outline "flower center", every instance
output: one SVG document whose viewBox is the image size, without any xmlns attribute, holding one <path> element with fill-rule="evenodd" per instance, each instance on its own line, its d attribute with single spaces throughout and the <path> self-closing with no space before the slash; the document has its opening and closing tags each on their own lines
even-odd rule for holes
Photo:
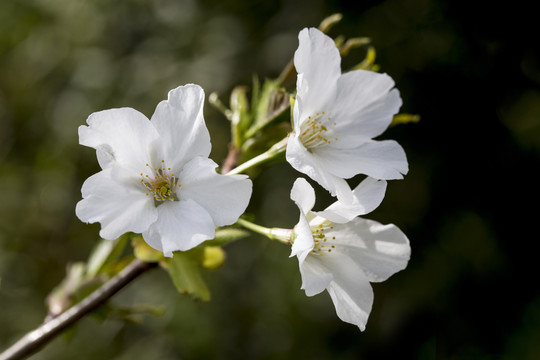
<svg viewBox="0 0 540 360">
<path fill-rule="evenodd" d="M 323 112 L 314 114 L 313 116 L 308 116 L 307 120 L 303 122 L 300 128 L 300 134 L 299 138 L 305 148 L 309 150 L 320 146 L 329 144 L 333 141 L 337 141 L 338 137 L 330 137 L 332 131 L 328 132 L 330 127 L 336 125 L 336 122 L 333 122 L 330 116 L 329 116 Z"/>
<path fill-rule="evenodd" d="M 322 256 L 327 253 L 331 253 L 335 246 L 332 242 L 335 240 L 335 236 L 328 236 L 324 233 L 334 228 L 333 223 L 329 221 L 326 221 L 318 225 L 311 227 L 314 240 L 314 247 L 310 253 L 316 255 Z"/>
<path fill-rule="evenodd" d="M 148 163 L 146 166 L 149 170 L 149 174 L 140 173 L 141 178 L 141 182 L 145 188 L 147 196 L 153 196 L 157 206 L 160 202 L 169 201 L 179 201 L 176 191 L 181 187 L 174 173 L 171 172 L 171 168 L 166 167 L 163 159 L 161 162 L 161 168 L 151 168 Z"/>
</svg>

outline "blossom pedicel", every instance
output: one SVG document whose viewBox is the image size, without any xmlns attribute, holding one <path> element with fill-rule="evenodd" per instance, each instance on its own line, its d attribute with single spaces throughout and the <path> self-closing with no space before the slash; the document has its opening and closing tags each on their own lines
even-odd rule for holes
<svg viewBox="0 0 540 360">
<path fill-rule="evenodd" d="M 252 191 L 252 182 L 244 175 L 219 175 L 215 170 L 217 164 L 208 158 L 211 149 L 210 138 L 203 116 L 204 91 L 198 85 L 190 84 L 171 90 L 167 100 L 159 103 L 151 120 L 136 110 L 129 108 L 111 109 L 92 114 L 87 120 L 88 126 L 79 126 L 79 143 L 96 149 L 97 157 L 102 170 L 85 181 L 82 188 L 83 199 L 77 204 L 76 213 L 81 220 L 88 223 L 101 222 L 100 236 L 106 239 L 114 239 L 126 232 L 142 233 L 144 239 L 151 246 L 169 256 L 176 250 L 188 250 L 215 236 L 215 227 L 233 224 L 247 207 Z"/>
<path fill-rule="evenodd" d="M 364 174 L 377 179 L 399 179 L 409 170 L 405 154 L 400 145 L 391 140 L 378 141 L 372 140 L 386 129 L 402 104 L 398 89 L 393 89 L 394 81 L 387 75 L 358 69 L 341 75 L 340 54 L 333 40 L 315 28 L 301 30 L 299 34 L 299 46 L 295 53 L 294 62 L 298 74 L 296 98 L 293 111 L 293 120 L 294 132 L 290 135 L 286 155 L 287 161 L 297 170 L 309 176 L 343 202 L 348 203 L 352 201 L 351 189 L 345 180 L 359 174 Z"/>
<path fill-rule="evenodd" d="M 330 295 L 339 318 L 343 321 L 356 325 L 364 331 L 373 302 L 373 291 L 369 282 L 380 282 L 406 267 L 410 256 L 410 246 L 407 238 L 394 224 L 383 225 L 374 221 L 357 217 L 375 209 L 383 199 L 386 186 L 385 181 L 378 181 L 368 178 L 353 191 L 354 204 L 344 204 L 338 201 L 322 212 L 311 212 L 315 202 L 315 194 L 313 189 L 304 178 L 299 178 L 295 182 L 291 191 L 291 199 L 298 205 L 300 212 L 299 224 L 294 229 L 294 240 L 291 256 L 297 256 L 302 279 L 302 286 L 307 296 L 313 296 L 326 289 Z"/>
</svg>

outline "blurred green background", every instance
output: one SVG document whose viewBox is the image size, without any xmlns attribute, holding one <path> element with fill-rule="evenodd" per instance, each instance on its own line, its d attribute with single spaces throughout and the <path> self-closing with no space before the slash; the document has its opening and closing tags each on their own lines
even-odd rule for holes
<svg viewBox="0 0 540 360">
<path fill-rule="evenodd" d="M 540 300 L 536 245 L 540 239 L 533 225 L 538 222 L 538 171 L 540 164 L 540 54 L 532 2 L 497 3 L 442 0 L 333 1 L 315 0 L 250 1 L 224 0 L 88 1 L 74 0 L 0 1 L 0 278 L 0 350 L 5 348 L 42 321 L 46 313 L 44 297 L 64 278 L 67 263 L 84 260 L 96 242 L 100 225 L 84 225 L 73 213 L 84 179 L 99 170 L 94 150 L 78 145 L 77 129 L 91 112 L 116 107 L 134 107 L 149 116 L 170 89 L 191 81 L 218 93 L 225 102 L 235 84 L 250 85 L 252 74 L 274 78 L 293 56 L 299 31 L 338 11 L 345 17 L 329 34 L 372 37 L 382 71 L 393 76 L 405 102 L 401 111 L 421 114 L 421 123 L 394 127 L 383 136 L 398 140 L 407 152 L 411 171 L 405 180 L 390 182 L 384 203 L 369 218 L 398 225 L 411 239 L 412 257 L 407 269 L 375 287 L 375 303 L 365 333 L 339 320 L 326 292 L 310 299 L 301 291 L 296 259 L 288 259 L 289 248 L 256 236 L 227 246 L 227 263 L 207 276 L 213 299 L 210 303 L 195 302 L 177 293 L 164 271 L 149 272 L 113 299 L 117 305 L 147 303 L 166 306 L 163 317 L 145 316 L 141 325 L 84 318 L 71 335 L 59 337 L 33 358 L 38 359 L 278 359 L 435 359 L 540 359 Z M 249 210 L 263 226 L 293 227 L 299 216 L 288 195 L 297 175 L 286 163 L 272 166 L 254 180 L 254 193 Z M 229 137 L 228 123 L 220 113 L 207 104 L 204 114 L 213 140 L 212 158 L 219 163 L 225 158 Z M 361 59 L 364 53 L 358 50 L 343 60 L 346 67 Z M 318 202 L 319 209 L 331 199 L 324 195 Z"/>
</svg>

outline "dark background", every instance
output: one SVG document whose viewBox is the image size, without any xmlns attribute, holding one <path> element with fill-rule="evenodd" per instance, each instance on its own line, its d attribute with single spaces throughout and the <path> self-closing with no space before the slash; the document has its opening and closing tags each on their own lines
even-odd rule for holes
<svg viewBox="0 0 540 360">
<path fill-rule="evenodd" d="M 377 64 L 394 79 L 404 101 L 402 112 L 421 114 L 422 122 L 389 129 L 383 137 L 397 139 L 407 152 L 411 171 L 404 180 L 390 182 L 384 203 L 369 218 L 398 225 L 411 239 L 412 255 L 408 268 L 382 284 L 374 284 L 375 304 L 365 332 L 339 321 L 327 293 L 308 299 L 301 290 L 296 259 L 288 259 L 288 248 L 256 236 L 228 246 L 225 267 L 206 275 L 214 299 L 209 303 L 196 302 L 177 293 L 164 271 L 154 271 L 137 281 L 112 300 L 117 305 L 148 303 L 166 307 L 163 317 L 144 316 L 142 326 L 84 318 L 69 335 L 58 338 L 34 358 L 39 359 L 167 359 L 190 358 L 251 359 L 387 359 L 540 359 L 540 300 L 537 265 L 538 181 L 540 138 L 540 75 L 537 16 L 530 2 L 516 1 L 509 3 L 429 0 L 345 1 L 301 0 L 267 1 L 197 0 L 123 1 L 1 1 L 0 6 L 0 278 L 0 350 L 40 323 L 47 312 L 42 300 L 64 277 L 66 263 L 84 260 L 97 240 L 99 225 L 83 225 L 73 213 L 84 179 L 99 170 L 94 151 L 78 145 L 77 129 L 93 111 L 116 107 L 134 107 L 149 116 L 171 88 L 190 82 L 201 84 L 208 94 L 216 90 L 225 102 L 235 84 L 250 85 L 252 74 L 274 78 L 293 56 L 301 28 L 316 25 L 327 15 L 340 11 L 344 18 L 329 35 L 369 36 L 377 50 Z M 290 186 L 298 175 L 286 163 L 272 166 L 254 180 L 254 193 L 249 210 L 266 227 L 293 227 L 298 217 L 297 210 L 289 199 Z M 228 122 L 208 104 L 204 111 L 213 142 L 212 158 L 219 163 L 225 158 L 229 137 Z M 364 56 L 360 49 L 343 60 L 346 69 Z M 323 194 L 318 203 L 319 209 L 331 199 Z"/>
</svg>

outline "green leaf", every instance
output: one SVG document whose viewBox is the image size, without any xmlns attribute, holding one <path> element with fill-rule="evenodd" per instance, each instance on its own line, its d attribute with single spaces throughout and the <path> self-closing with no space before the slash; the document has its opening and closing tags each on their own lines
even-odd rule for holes
<svg viewBox="0 0 540 360">
<path fill-rule="evenodd" d="M 126 234 L 115 240 L 109 240 L 101 239 L 94 248 L 88 260 L 87 265 L 86 276 L 91 277 L 103 272 L 107 266 L 118 259 L 121 256 L 130 234 Z"/>
<path fill-rule="evenodd" d="M 46 297 L 46 302 L 50 316 L 56 316 L 75 304 L 92 292 L 106 280 L 106 276 L 94 276 L 90 277 L 86 276 L 86 264 L 83 262 L 75 262 L 77 263 L 68 264 L 66 271 L 66 276 L 62 282 Z"/>
<path fill-rule="evenodd" d="M 258 132 L 271 123 L 288 109 L 290 105 L 288 94 L 281 90 L 278 81 L 266 80 L 263 85 L 259 98 L 253 99 L 254 123 L 253 125 L 246 134 L 246 139 L 253 137 Z"/>
<path fill-rule="evenodd" d="M 74 339 L 77 332 L 78 327 L 78 323 L 76 323 L 72 326 L 63 331 L 62 336 L 62 337 L 66 344 L 67 343 L 69 344 Z"/>
<path fill-rule="evenodd" d="M 242 155 L 239 162 L 241 164 L 253 158 L 254 157 L 267 152 L 273 147 L 279 143 L 282 143 L 283 140 L 291 130 L 291 124 L 288 122 L 277 122 L 274 126 L 270 126 L 263 131 L 257 133 L 256 137 L 251 138 L 247 140 L 242 147 Z M 267 165 L 273 163 L 281 162 L 285 161 L 285 150 L 281 151 L 275 151 L 275 156 L 271 157 L 269 155 L 265 162 Z M 261 170 L 260 166 L 249 169 L 248 173 L 250 177 L 255 176 L 257 172 Z M 288 112 L 285 112 L 283 118 L 289 119 Z"/>
<path fill-rule="evenodd" d="M 230 97 L 231 115 L 232 138 L 232 142 L 238 149 L 245 140 L 244 136 L 247 129 L 251 126 L 252 120 L 249 108 L 249 101 L 247 97 L 247 87 L 243 86 L 238 86 L 233 89 Z"/>
<path fill-rule="evenodd" d="M 168 270 L 174 284 L 179 292 L 191 295 L 195 298 L 205 301 L 210 301 L 210 293 L 200 273 L 199 262 L 197 257 L 200 257 L 200 251 L 192 251 L 187 252 L 174 252 L 173 257 L 168 263 Z"/>
<path fill-rule="evenodd" d="M 135 257 L 133 255 L 129 255 L 108 264 L 104 270 L 104 275 L 106 275 L 110 278 L 116 275 L 121 271 L 130 263 L 134 260 Z"/>
<path fill-rule="evenodd" d="M 117 306 L 108 302 L 101 305 L 99 308 L 92 312 L 92 316 L 98 321 L 102 322 L 106 320 L 115 320 L 133 324 L 138 324 L 142 323 L 144 315 L 149 315 L 157 317 L 162 317 L 166 310 L 165 307 L 148 304 L 137 304 L 124 307 Z"/>
</svg>

